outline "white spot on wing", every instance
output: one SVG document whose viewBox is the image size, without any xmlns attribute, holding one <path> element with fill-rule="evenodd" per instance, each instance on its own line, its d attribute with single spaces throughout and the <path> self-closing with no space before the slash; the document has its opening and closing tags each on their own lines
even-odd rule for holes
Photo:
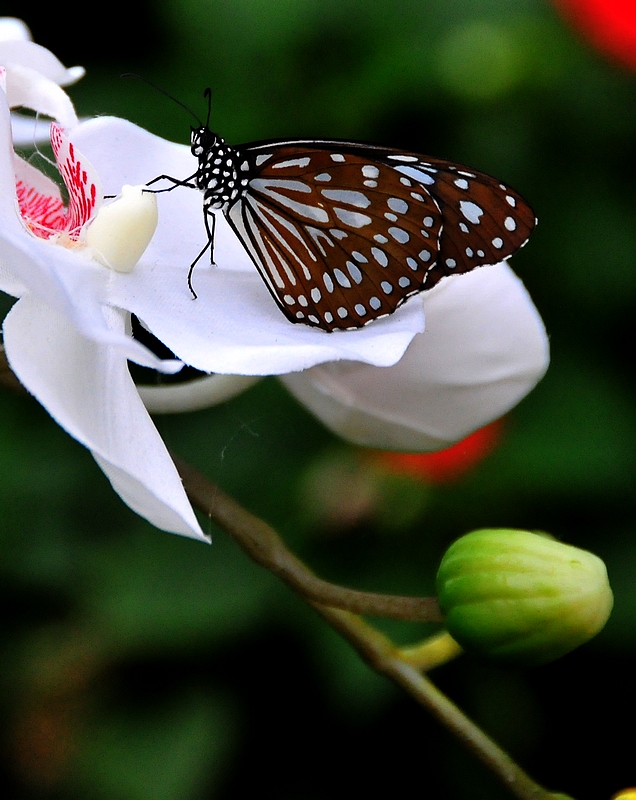
<svg viewBox="0 0 636 800">
<path fill-rule="evenodd" d="M 388 230 L 389 234 L 399 243 L 404 244 L 408 242 L 410 238 L 409 233 L 403 229 L 398 227 L 390 227 Z"/>
<path fill-rule="evenodd" d="M 416 162 L 419 160 L 416 156 L 397 154 L 388 155 L 388 159 L 396 161 L 409 162 Z"/>
<path fill-rule="evenodd" d="M 435 183 L 435 179 L 429 174 L 418 168 L 411 166 L 398 166 L 394 168 L 401 173 L 404 174 L 418 182 L 427 185 L 431 185 Z"/>
<path fill-rule="evenodd" d="M 407 212 L 409 207 L 407 202 L 400 198 L 394 198 L 392 197 L 387 200 L 387 204 L 392 211 L 403 214 Z"/>
<path fill-rule="evenodd" d="M 332 249 L 335 245 L 332 240 L 323 230 L 307 225 L 305 228 L 312 238 L 319 249 L 324 258 L 327 256 L 327 252 L 323 246 L 323 242 L 326 242 Z"/>
<path fill-rule="evenodd" d="M 463 199 L 460 203 L 460 210 L 464 217 L 470 222 L 474 224 L 479 224 L 480 218 L 484 213 L 483 209 L 475 203 L 471 201 L 465 201 Z"/>
<path fill-rule="evenodd" d="M 375 247 L 371 247 L 371 252 L 377 263 L 384 267 L 388 266 L 388 258 L 385 252 L 379 248 Z"/>
<path fill-rule="evenodd" d="M 372 203 L 364 193 L 351 190 L 336 190 L 322 189 L 321 194 L 328 199 L 338 202 L 345 203 L 360 208 L 366 208 Z"/>
<path fill-rule="evenodd" d="M 302 181 L 280 179 L 275 180 L 265 179 L 253 179 L 250 185 L 252 189 L 271 198 L 281 205 L 306 218 L 325 223 L 329 222 L 329 214 L 321 207 L 300 202 L 289 197 L 283 190 L 304 193 L 312 193 L 311 187 Z"/>
<path fill-rule="evenodd" d="M 255 161 L 257 167 L 261 165 L 267 160 L 272 157 L 272 153 L 269 153 L 265 154 L 260 154 L 256 157 Z"/>
<path fill-rule="evenodd" d="M 346 264 L 349 274 L 355 283 L 359 284 L 362 282 L 363 276 L 361 271 L 357 265 L 350 261 L 347 261 Z"/>
<path fill-rule="evenodd" d="M 271 165 L 271 169 L 276 169 L 292 167 L 305 167 L 309 165 L 311 160 L 309 156 L 297 158 L 275 163 Z"/>
<path fill-rule="evenodd" d="M 345 224 L 349 225 L 350 227 L 359 228 L 364 227 L 372 223 L 372 218 L 364 214 L 358 212 L 354 212 L 336 207 L 334 207 L 334 211 L 339 220 Z"/>
<path fill-rule="evenodd" d="M 349 280 L 345 274 L 338 268 L 334 268 L 333 272 L 337 282 L 344 288 L 351 288 L 351 284 Z"/>
<path fill-rule="evenodd" d="M 509 231 L 513 231 L 517 228 L 516 221 L 511 216 L 505 218 L 504 224 L 505 228 Z"/>
</svg>

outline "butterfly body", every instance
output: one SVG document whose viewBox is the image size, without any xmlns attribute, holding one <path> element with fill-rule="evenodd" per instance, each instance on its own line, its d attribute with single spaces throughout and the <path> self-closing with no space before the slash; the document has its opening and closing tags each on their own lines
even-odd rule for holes
<svg viewBox="0 0 636 800">
<path fill-rule="evenodd" d="M 309 325 L 328 331 L 357 329 L 396 310 L 410 296 L 432 287 L 443 277 L 507 259 L 525 243 L 536 221 L 533 212 L 517 193 L 489 176 L 454 163 L 413 153 L 351 142 L 320 140 L 276 140 L 231 146 L 206 126 L 191 129 L 191 149 L 199 164 L 193 183 L 182 182 L 202 190 L 204 215 L 209 239 L 213 240 L 214 210 L 221 210 L 253 261 L 280 309 L 291 322 Z"/>
</svg>

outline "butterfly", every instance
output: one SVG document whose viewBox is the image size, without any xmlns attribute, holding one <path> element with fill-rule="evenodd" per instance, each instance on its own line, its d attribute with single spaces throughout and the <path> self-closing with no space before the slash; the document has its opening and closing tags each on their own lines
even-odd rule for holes
<svg viewBox="0 0 636 800">
<path fill-rule="evenodd" d="M 195 298 L 191 280 L 193 267 L 210 246 L 213 252 L 215 209 L 222 212 L 255 265 L 276 303 L 290 322 L 308 325 L 327 331 L 354 330 L 394 312 L 408 297 L 433 287 L 443 278 L 506 260 L 525 244 L 536 222 L 533 211 L 518 193 L 490 176 L 455 163 L 402 150 L 339 140 L 269 140 L 232 146 L 206 125 L 191 128 L 191 152 L 198 160 L 197 172 L 182 181 L 162 174 L 147 185 L 166 178 L 174 183 L 168 190 L 185 186 L 203 191 L 203 213 L 208 242 L 190 268 L 188 283 Z"/>
</svg>

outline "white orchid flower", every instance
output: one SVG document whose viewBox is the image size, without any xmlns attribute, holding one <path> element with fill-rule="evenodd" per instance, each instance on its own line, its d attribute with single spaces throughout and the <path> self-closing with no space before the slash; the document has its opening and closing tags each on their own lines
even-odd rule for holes
<svg viewBox="0 0 636 800">
<path fill-rule="evenodd" d="M 427 330 L 415 336 L 400 362 L 386 368 L 345 360 L 325 364 L 280 377 L 292 394 L 337 435 L 353 443 L 380 449 L 427 453 L 445 448 L 513 409 L 535 386 L 546 372 L 549 362 L 549 343 L 542 320 L 523 284 L 506 263 L 476 269 L 469 274 L 445 278 L 431 290 L 422 294 Z M 250 378 L 214 375 L 175 385 L 139 387 L 140 394 L 151 413 L 174 413 L 202 408 L 221 402 L 252 383 Z"/>
<path fill-rule="evenodd" d="M 66 68 L 49 50 L 34 43 L 28 27 L 19 19 L 4 16 L 0 21 L 0 67 L 5 67 L 7 82 L 7 98 L 11 108 L 23 107 L 31 109 L 59 121 L 64 128 L 71 128 L 78 122 L 72 103 L 61 87 L 74 83 L 82 77 L 85 71 L 82 67 Z M 49 126 L 47 122 L 18 114 L 12 114 L 14 145 L 28 145 L 48 139 Z"/>
<path fill-rule="evenodd" d="M 202 371 L 247 376 L 292 373 L 331 360 L 361 361 L 376 365 L 395 364 L 423 325 L 422 301 L 409 302 L 395 315 L 361 331 L 330 333 L 291 324 L 281 315 L 244 250 L 222 218 L 216 223 L 215 267 L 201 264 L 195 271 L 198 299 L 194 300 L 187 284 L 188 268 L 204 240 L 200 194 L 184 189 L 159 196 L 160 216 L 156 233 L 145 251 L 122 230 L 122 214 L 111 215 L 102 195 L 121 195 L 125 185 L 139 185 L 164 172 L 183 177 L 194 172 L 190 148 L 166 142 L 121 119 L 102 118 L 79 124 L 67 136 L 59 125 L 52 128 L 52 145 L 71 200 L 66 208 L 54 183 L 13 154 L 8 102 L 0 90 L 0 290 L 19 298 L 4 321 L 4 344 L 8 361 L 21 382 L 68 432 L 89 448 L 117 491 L 132 508 L 161 529 L 204 539 L 173 464 L 128 373 L 127 360 L 162 371 L 175 370 L 176 361 L 163 362 L 130 336 L 132 314 L 182 361 Z M 147 200 L 157 196 L 138 190 L 139 219 L 148 217 Z M 245 385 L 245 377 L 228 380 L 233 394 Z M 110 215 L 119 218 L 109 242 Z M 121 265 L 122 246 L 129 256 Z M 143 223 L 150 235 L 154 225 Z"/>
<path fill-rule="evenodd" d="M 170 413 L 193 410 L 220 403 L 252 384 L 254 375 L 279 374 L 290 391 L 338 435 L 355 443 L 386 449 L 429 451 L 444 448 L 511 410 L 544 376 L 549 362 L 548 339 L 541 319 L 526 289 L 506 263 L 480 268 L 471 273 L 444 279 L 432 289 L 411 299 L 394 314 L 357 331 L 325 333 L 302 325 L 291 325 L 277 310 L 244 249 L 230 231 L 221 213 L 216 218 L 215 258 L 220 268 L 197 266 L 194 277 L 199 298 L 195 303 L 185 290 L 184 264 L 190 263 L 201 247 L 201 193 L 182 187 L 159 197 L 163 215 L 171 224 L 160 227 L 148 250 L 166 263 L 166 271 L 156 275 L 178 315 L 165 314 L 152 295 L 126 285 L 129 296 L 118 301 L 129 309 L 133 300 L 149 329 L 186 363 L 212 375 L 185 384 L 139 387 L 142 398 L 151 413 Z M 105 163 L 117 183 L 137 183 L 158 172 L 158 165 L 172 165 L 163 171 L 175 176 L 189 176 L 197 168 L 185 146 L 182 150 L 120 120 L 99 119 L 80 127 L 76 140 L 97 164 Z M 128 146 L 118 159 L 119 141 L 127 138 Z M 134 271 L 142 281 L 142 270 Z M 187 328 L 178 328 L 187 319 Z"/>
<path fill-rule="evenodd" d="M 322 365 L 282 378 L 287 388 L 334 432 L 354 443 L 381 449 L 426 452 L 445 448 L 506 413 L 530 392 L 545 373 L 549 362 L 548 340 L 542 321 L 523 284 L 506 263 L 478 268 L 471 273 L 446 278 L 422 296 L 426 320 L 426 330 L 414 338 L 402 359 L 395 365 L 383 369 L 359 363 L 343 362 Z"/>
</svg>

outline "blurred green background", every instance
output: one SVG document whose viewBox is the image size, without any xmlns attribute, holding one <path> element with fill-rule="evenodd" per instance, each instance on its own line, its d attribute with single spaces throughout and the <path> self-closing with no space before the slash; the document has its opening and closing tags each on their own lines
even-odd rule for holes
<svg viewBox="0 0 636 800">
<path fill-rule="evenodd" d="M 324 577 L 362 589 L 429 594 L 440 553 L 459 534 L 485 525 L 543 529 L 605 558 L 617 600 L 613 617 L 598 639 L 553 664 L 529 672 L 505 671 L 466 656 L 434 672 L 433 679 L 543 783 L 583 800 L 603 798 L 636 780 L 631 724 L 636 689 L 635 388 L 630 334 L 636 289 L 636 77 L 592 52 L 543 0 L 114 0 L 100 10 L 69 0 L 33 10 L 26 20 L 36 38 L 69 65 L 86 65 L 88 75 L 70 91 L 80 114 L 120 114 L 167 138 L 188 143 L 190 116 L 142 82 L 120 80 L 120 72 L 137 71 L 204 115 L 204 87 L 213 88 L 212 127 L 233 143 L 272 137 L 344 137 L 402 147 L 469 164 L 510 183 L 531 202 L 541 222 L 530 243 L 512 262 L 539 307 L 551 338 L 552 364 L 545 381 L 508 417 L 500 446 L 463 479 L 441 485 L 381 473 L 307 414 L 272 377 L 235 400 L 199 413 L 156 419 L 168 445 L 281 531 L 291 547 Z M 226 535 L 203 521 L 214 538 L 211 547 L 157 531 L 125 508 L 87 452 L 55 425 L 36 403 L 3 389 L 0 393 L 0 568 L 1 572 L 0 783 L 12 798 L 107 800 L 232 800 L 253 794 L 278 800 L 396 796 L 412 791 L 427 798 L 508 798 L 485 770 L 405 696 L 368 670 L 340 639 L 278 581 L 249 562 Z M 386 626 L 402 642 L 422 635 L 421 626 Z M 25 16 L 24 3 L 0 2 L 0 15 Z"/>
</svg>

